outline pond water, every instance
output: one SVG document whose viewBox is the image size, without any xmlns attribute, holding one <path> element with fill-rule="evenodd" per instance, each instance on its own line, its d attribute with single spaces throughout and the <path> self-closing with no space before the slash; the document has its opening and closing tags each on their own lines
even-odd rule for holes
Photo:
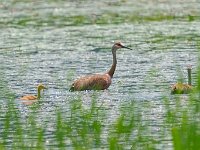
<svg viewBox="0 0 200 150">
<path fill-rule="evenodd" d="M 11 0 L 7 0 L 0 2 L 0 64 L 1 72 L 7 82 L 9 88 L 16 96 L 15 102 L 16 108 L 20 110 L 22 117 L 28 116 L 31 111 L 28 106 L 18 99 L 22 96 L 29 93 L 35 93 L 37 84 L 42 83 L 49 88 L 43 92 L 40 106 L 37 110 L 38 114 L 37 118 L 39 123 L 45 123 L 47 129 L 46 146 L 50 148 L 54 146 L 51 141 L 53 141 L 51 131 L 54 130 L 55 111 L 58 107 L 63 113 L 67 113 L 69 108 L 69 102 L 75 98 L 80 96 L 86 105 L 90 103 L 91 97 L 94 93 L 97 94 L 98 102 L 107 108 L 108 122 L 112 122 L 119 114 L 118 108 L 122 102 L 136 101 L 138 107 L 142 107 L 144 103 L 151 103 L 151 110 L 147 108 L 141 110 L 144 115 L 143 119 L 149 121 L 152 130 L 151 136 L 156 136 L 162 126 L 164 110 L 162 101 L 163 97 L 167 97 L 173 100 L 174 97 L 170 95 L 170 86 L 179 79 L 179 75 L 183 75 L 184 81 L 187 82 L 187 66 L 192 65 L 194 71 L 192 75 L 195 80 L 195 71 L 197 67 L 198 57 L 198 51 L 197 44 L 200 38 L 200 24 L 198 14 L 200 9 L 196 1 L 141 1 L 97 1 L 56 1 L 50 0 L 45 3 L 41 1 L 32 1 L 34 2 Z M 120 49 L 117 53 L 117 58 L 118 62 L 116 71 L 111 85 L 108 90 L 102 91 L 93 91 L 71 92 L 68 91 L 73 80 L 83 75 L 105 72 L 110 68 L 112 61 L 111 49 L 113 42 L 119 40 L 127 46 L 132 48 L 133 50 Z M 87 19 L 74 25 L 78 21 L 71 20 L 65 17 L 82 16 L 88 16 L 96 18 L 102 15 L 106 15 L 111 13 L 122 14 L 116 22 L 108 21 L 105 23 L 88 23 Z M 134 21 L 121 21 L 122 18 L 130 15 L 151 16 L 158 14 L 177 16 L 177 19 L 167 19 L 150 21 L 145 20 Z M 161 141 L 157 149 L 167 148 L 171 149 L 170 137 L 166 137 L 166 141 Z M 196 16 L 193 21 L 188 21 L 188 15 Z M 1 103 L 4 104 L 7 98 L 1 96 Z M 46 120 L 50 116 L 51 120 Z"/>
</svg>

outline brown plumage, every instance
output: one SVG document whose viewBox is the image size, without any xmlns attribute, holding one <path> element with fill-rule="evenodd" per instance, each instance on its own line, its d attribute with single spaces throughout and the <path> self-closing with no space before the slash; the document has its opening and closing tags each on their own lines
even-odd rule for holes
<svg viewBox="0 0 200 150">
<path fill-rule="evenodd" d="M 39 84 L 37 87 L 37 96 L 33 95 L 27 95 L 20 98 L 22 100 L 36 100 L 41 98 L 41 90 L 46 89 L 46 88 L 43 84 Z"/>
<path fill-rule="evenodd" d="M 109 71 L 103 74 L 98 74 L 88 75 L 80 78 L 74 81 L 74 82 L 71 86 L 70 91 L 74 91 L 91 90 L 102 90 L 106 89 L 110 86 L 112 77 L 113 77 L 116 67 L 117 61 L 116 57 L 116 53 L 117 49 L 123 48 L 130 49 L 132 50 L 133 49 L 123 46 L 121 42 L 117 42 L 113 45 L 112 49 L 113 61 L 113 63 Z"/>
<path fill-rule="evenodd" d="M 191 84 L 191 67 L 190 65 L 187 69 L 188 73 L 188 84 L 186 84 L 180 83 L 180 82 L 173 85 L 172 86 L 171 90 L 171 94 L 187 94 L 191 92 L 193 88 Z"/>
</svg>

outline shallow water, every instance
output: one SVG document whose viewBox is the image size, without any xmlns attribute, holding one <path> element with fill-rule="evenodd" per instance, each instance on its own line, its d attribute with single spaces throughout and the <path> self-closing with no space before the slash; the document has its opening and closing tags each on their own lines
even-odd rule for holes
<svg viewBox="0 0 200 150">
<path fill-rule="evenodd" d="M 107 11 L 127 14 L 132 13 L 148 16 L 161 12 L 168 14 L 172 13 L 178 16 L 197 15 L 200 10 L 194 1 L 177 1 L 159 2 L 156 7 L 153 1 L 132 2 L 128 1 L 120 2 L 113 1 L 109 3 L 105 2 L 98 2 L 84 1 L 80 6 L 78 1 L 70 2 L 58 1 L 60 2 L 49 1 L 47 4 L 40 1 L 31 2 L 5 1 L 0 4 L 1 29 L 0 30 L 0 62 L 1 71 L 7 83 L 9 88 L 16 96 L 16 109 L 20 109 L 22 117 L 26 117 L 32 111 L 18 99 L 26 93 L 35 93 L 35 88 L 38 83 L 44 83 L 48 88 L 41 99 L 40 106 L 37 110 L 38 122 L 42 124 L 45 123 L 47 128 L 46 139 L 46 147 L 52 147 L 57 146 L 52 143 L 53 139 L 51 133 L 54 131 L 55 111 L 59 107 L 63 113 L 67 113 L 69 108 L 67 104 L 75 98 L 81 96 L 86 106 L 94 93 L 98 96 L 98 103 L 102 104 L 107 110 L 109 115 L 108 122 L 113 122 L 111 121 L 119 115 L 118 109 L 121 103 L 134 101 L 138 104 L 137 107 L 141 107 L 147 103 L 154 109 L 149 110 L 146 106 L 142 111 L 144 121 L 150 122 L 149 127 L 153 131 L 149 135 L 159 139 L 157 132 L 162 128 L 163 114 L 164 114 L 162 98 L 167 97 L 173 100 L 173 96 L 170 95 L 170 86 L 178 80 L 180 71 L 187 83 L 187 65 L 193 65 L 193 75 L 195 80 L 195 72 L 198 60 L 198 51 L 197 44 L 200 38 L 200 23 L 198 18 L 190 22 L 184 18 L 172 20 L 139 22 L 110 23 L 102 25 L 100 24 L 84 24 L 71 26 L 71 21 L 67 22 L 63 16 L 88 15 L 96 17 Z M 113 41 L 119 40 L 134 50 L 128 50 L 122 49 L 117 52 L 118 65 L 112 83 L 108 90 L 104 91 L 70 92 L 68 90 L 73 80 L 80 76 L 93 73 L 105 72 L 111 66 L 112 60 L 111 49 Z M 166 136 L 166 141 L 161 141 L 157 149 L 166 148 L 171 149 L 170 137 Z M 30 19 L 30 21 L 19 23 L 20 20 Z M 5 103 L 6 98 L 2 97 L 1 104 Z M 51 16 L 61 16 L 57 19 Z M 51 120 L 45 120 L 50 116 Z"/>
</svg>

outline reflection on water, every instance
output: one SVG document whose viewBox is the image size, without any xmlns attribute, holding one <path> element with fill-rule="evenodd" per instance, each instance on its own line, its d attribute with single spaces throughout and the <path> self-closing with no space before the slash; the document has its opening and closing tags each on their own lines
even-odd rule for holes
<svg viewBox="0 0 200 150">
<path fill-rule="evenodd" d="M 48 90 L 43 93 L 43 98 L 35 103 L 38 106 L 37 111 L 38 121 L 42 124 L 47 122 L 47 141 L 46 145 L 51 145 L 51 134 L 54 129 L 55 115 L 55 110 L 59 107 L 63 113 L 67 113 L 69 109 L 69 103 L 75 98 L 81 96 L 86 106 L 95 91 L 83 92 L 69 92 L 68 89 L 73 80 L 82 75 L 93 73 L 104 72 L 110 68 L 112 61 L 111 48 L 114 40 L 120 40 L 126 45 L 134 49 L 132 50 L 119 50 L 117 53 L 118 65 L 112 83 L 109 89 L 104 91 L 95 92 L 98 96 L 98 103 L 103 104 L 108 110 L 110 123 L 118 114 L 118 109 L 121 103 L 134 100 L 138 103 L 143 103 L 150 102 L 154 109 L 150 110 L 146 106 L 143 113 L 148 115 L 144 116 L 144 120 L 151 122 L 152 127 L 152 131 L 159 131 L 160 126 L 162 126 L 162 117 L 163 113 L 161 99 L 165 96 L 170 97 L 170 85 L 176 82 L 178 78 L 177 70 L 180 70 L 186 80 L 187 74 L 186 68 L 188 64 L 193 65 L 193 77 L 197 66 L 198 51 L 196 45 L 199 39 L 200 25 L 198 21 L 191 22 L 181 21 L 168 21 L 141 23 L 130 23 L 99 25 L 67 26 L 58 27 L 49 25 L 43 25 L 39 27 L 34 26 L 34 18 L 28 26 L 19 26 L 15 24 L 6 26 L 1 25 L 0 36 L 0 66 L 8 85 L 9 89 L 16 94 L 16 107 L 20 110 L 23 117 L 29 115 L 29 109 L 26 105 L 31 103 L 18 101 L 19 98 L 26 93 L 35 93 L 35 88 L 38 83 L 43 83 L 48 86 Z M 39 1 L 28 3 L 9 1 L 0 4 L 1 22 L 19 21 L 21 16 L 25 15 L 32 18 L 43 17 L 44 20 L 48 14 L 52 13 L 56 15 L 61 14 L 73 15 L 78 14 L 87 15 L 94 10 L 99 14 L 106 10 L 115 11 L 117 7 L 118 12 L 145 9 L 156 8 L 151 13 L 161 10 L 168 4 L 161 3 L 155 8 L 152 2 L 147 5 L 141 2 L 134 2 L 128 1 L 120 8 L 121 3 L 109 2 L 95 2 L 95 7 L 89 7 L 92 1 L 85 1 L 80 5 L 76 2 L 57 2 L 43 3 Z M 189 4 L 183 12 L 178 2 L 169 2 L 167 12 L 173 10 L 175 6 L 178 12 L 185 14 L 190 11 L 190 8 L 197 7 L 194 2 Z M 49 116 L 53 120 L 44 120 Z M 6 103 L 2 99 L 0 103 Z M 33 6 L 32 10 L 29 6 Z M 97 12 L 97 7 L 100 7 Z M 164 145 L 167 142 L 163 141 Z"/>
</svg>

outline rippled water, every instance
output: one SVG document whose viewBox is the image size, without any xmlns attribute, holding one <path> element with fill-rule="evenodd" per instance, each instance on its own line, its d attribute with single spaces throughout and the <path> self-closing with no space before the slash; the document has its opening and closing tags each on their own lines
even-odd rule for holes
<svg viewBox="0 0 200 150">
<path fill-rule="evenodd" d="M 38 83 L 43 83 L 48 86 L 48 90 L 45 91 L 38 110 L 38 121 L 47 123 L 47 129 L 48 129 L 46 145 L 51 146 L 51 131 L 54 130 L 55 111 L 57 107 L 61 108 L 63 113 L 68 111 L 68 104 L 75 97 L 81 96 L 86 105 L 94 92 L 98 95 L 98 101 L 106 107 L 111 120 L 118 115 L 118 108 L 123 101 L 136 101 L 138 104 L 147 102 L 151 103 L 153 109 L 144 109 L 142 113 L 146 114 L 143 119 L 151 122 L 152 131 L 159 131 L 162 124 L 163 109 L 162 108 L 162 98 L 165 96 L 174 99 L 170 94 L 170 85 L 176 82 L 179 77 L 178 72 L 180 69 L 187 83 L 187 74 L 186 69 L 187 65 L 192 65 L 195 71 L 198 60 L 198 54 L 197 43 L 200 38 L 200 23 L 198 19 L 191 22 L 184 20 L 172 20 L 141 22 L 128 22 L 116 24 L 86 24 L 75 26 L 68 26 L 71 24 L 61 19 L 56 20 L 53 24 L 48 22 L 44 22 L 37 27 L 37 20 L 49 20 L 48 15 L 64 15 L 68 16 L 79 15 L 93 15 L 97 16 L 105 11 L 123 13 L 127 14 L 131 12 L 142 15 L 147 15 L 156 14 L 156 12 L 171 13 L 175 14 L 179 16 L 192 14 L 196 15 L 200 10 L 195 1 L 166 1 L 160 2 L 155 6 L 155 1 L 144 1 L 140 2 L 134 1 L 119 1 L 103 2 L 83 1 L 80 5 L 78 1 L 49 1 L 47 4 L 40 1 L 29 2 L 5 1 L 0 3 L 0 23 L 4 22 L 0 26 L 0 67 L 10 90 L 15 93 L 17 109 L 19 109 L 24 117 L 30 112 L 29 108 L 17 99 L 23 95 L 29 93 L 35 93 L 35 88 Z M 110 68 L 112 61 L 111 48 L 115 40 L 119 40 L 134 50 L 126 50 L 122 49 L 117 52 L 118 65 L 112 83 L 108 90 L 96 92 L 91 91 L 87 92 L 69 92 L 68 89 L 73 80 L 80 76 L 92 73 L 104 72 Z M 21 18 L 27 18 L 33 19 L 24 25 L 17 23 Z M 162 145 L 158 148 L 165 147 L 171 148 L 170 143 L 167 147 Z M 164 144 L 170 142 L 167 140 L 160 142 Z M 49 115 L 52 120 L 45 120 Z M 7 99 L 2 98 L 1 103 Z"/>
</svg>

